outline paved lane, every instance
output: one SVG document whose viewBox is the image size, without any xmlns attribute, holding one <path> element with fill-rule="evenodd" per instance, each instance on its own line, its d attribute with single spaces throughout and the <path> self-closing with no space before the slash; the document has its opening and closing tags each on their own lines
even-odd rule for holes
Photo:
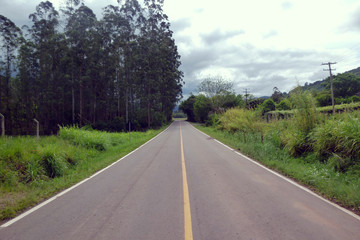
<svg viewBox="0 0 360 240">
<path fill-rule="evenodd" d="M 0 227 L 0 239 L 37 239 L 127 239 L 131 240 L 152 239 L 163 240 L 192 239 L 184 235 L 189 221 L 193 239 L 215 240 L 222 239 L 339 239 L 360 239 L 360 221 L 318 198 L 251 162 L 199 132 L 186 122 L 175 122 L 165 132 L 123 160 L 34 212 L 7 227 Z M 185 162 L 190 204 L 186 202 L 185 185 L 183 175 L 184 167 Z M 181 136 L 183 140 L 183 157 L 181 153 Z M 184 210 L 190 214 L 190 219 L 184 214 Z"/>
</svg>

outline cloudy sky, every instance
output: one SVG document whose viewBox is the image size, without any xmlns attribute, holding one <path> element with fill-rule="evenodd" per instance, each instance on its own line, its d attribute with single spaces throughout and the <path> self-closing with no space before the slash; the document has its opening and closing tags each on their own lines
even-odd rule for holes
<svg viewBox="0 0 360 240">
<path fill-rule="evenodd" d="M 324 79 L 328 74 L 320 63 L 327 62 L 338 62 L 332 67 L 336 69 L 335 74 L 344 72 L 355 68 L 360 67 L 360 0 L 204 0 L 165 0 L 164 11 L 169 17 L 181 58 L 185 84 L 183 91 L 186 98 L 190 92 L 195 93 L 197 86 L 202 79 L 208 77 L 221 77 L 233 82 L 236 93 L 243 93 L 245 87 L 256 96 L 272 95 L 273 86 L 287 92 L 298 84 L 302 85 L 306 82 L 312 82 Z M 41 1 L 35 0 L 0 0 L 0 14 L 6 16 L 20 26 L 29 22 L 27 16 L 35 10 L 35 6 Z M 84 0 L 86 4 L 101 18 L 101 8 L 109 4 L 116 4 L 116 0 Z M 51 0 L 57 7 L 62 0 Z"/>
</svg>

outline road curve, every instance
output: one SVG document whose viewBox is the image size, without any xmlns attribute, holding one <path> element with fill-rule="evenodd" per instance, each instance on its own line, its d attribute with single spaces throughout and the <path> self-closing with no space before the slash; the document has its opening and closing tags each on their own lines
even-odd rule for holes
<svg viewBox="0 0 360 240">
<path fill-rule="evenodd" d="M 251 162 L 198 131 L 186 122 L 176 121 L 163 133 L 133 153 L 104 171 L 23 218 L 6 227 L 0 226 L 0 240 L 76 239 L 122 239 L 137 240 L 186 239 L 184 227 L 187 221 L 184 211 L 188 205 L 191 217 L 190 226 L 193 239 L 215 240 L 220 239 L 341 239 L 360 239 L 360 221 L 356 218 Z M 189 204 L 184 204 L 185 188 L 184 177 L 187 181 Z M 184 142 L 181 148 L 181 136 Z"/>
</svg>

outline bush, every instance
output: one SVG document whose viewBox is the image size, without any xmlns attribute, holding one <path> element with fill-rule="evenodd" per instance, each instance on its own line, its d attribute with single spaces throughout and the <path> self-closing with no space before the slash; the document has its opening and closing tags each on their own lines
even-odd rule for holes
<svg viewBox="0 0 360 240">
<path fill-rule="evenodd" d="M 262 113 L 263 115 L 268 112 L 270 111 L 274 111 L 276 107 L 275 104 L 275 102 L 270 98 L 266 100 L 261 104 L 262 109 Z"/>
<path fill-rule="evenodd" d="M 360 97 L 356 95 L 351 97 L 350 98 L 350 102 L 360 102 Z"/>
<path fill-rule="evenodd" d="M 215 127 L 219 125 L 220 123 L 220 115 L 219 115 L 215 113 L 211 114 L 206 122 L 205 121 L 206 126 L 211 126 Z"/>
<path fill-rule="evenodd" d="M 246 133 L 247 132 L 262 132 L 264 124 L 262 123 L 260 118 L 258 112 L 251 110 L 250 110 L 234 108 L 228 110 L 221 116 L 220 121 L 220 128 L 224 129 L 230 132 L 234 132 L 239 131 Z"/>
<path fill-rule="evenodd" d="M 324 92 L 322 93 L 317 96 L 316 97 L 317 104 L 319 107 L 330 106 L 332 105 L 332 101 L 331 94 L 327 92 Z"/>
<path fill-rule="evenodd" d="M 281 111 L 286 110 L 290 110 L 291 108 L 291 104 L 289 100 L 287 99 L 283 99 L 280 103 L 276 105 L 276 110 L 280 110 Z"/>
</svg>

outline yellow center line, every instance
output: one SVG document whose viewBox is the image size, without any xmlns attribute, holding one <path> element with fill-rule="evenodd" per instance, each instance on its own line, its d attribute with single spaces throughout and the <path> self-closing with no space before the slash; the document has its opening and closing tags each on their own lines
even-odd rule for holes
<svg viewBox="0 0 360 240">
<path fill-rule="evenodd" d="M 183 180 L 184 210 L 184 224 L 185 236 L 185 240 L 193 240 L 192 226 L 191 215 L 190 205 L 189 194 L 187 178 L 185 162 L 183 144 L 182 130 L 181 125 L 181 121 L 180 123 L 180 128 L 181 148 L 182 170 Z"/>
</svg>

